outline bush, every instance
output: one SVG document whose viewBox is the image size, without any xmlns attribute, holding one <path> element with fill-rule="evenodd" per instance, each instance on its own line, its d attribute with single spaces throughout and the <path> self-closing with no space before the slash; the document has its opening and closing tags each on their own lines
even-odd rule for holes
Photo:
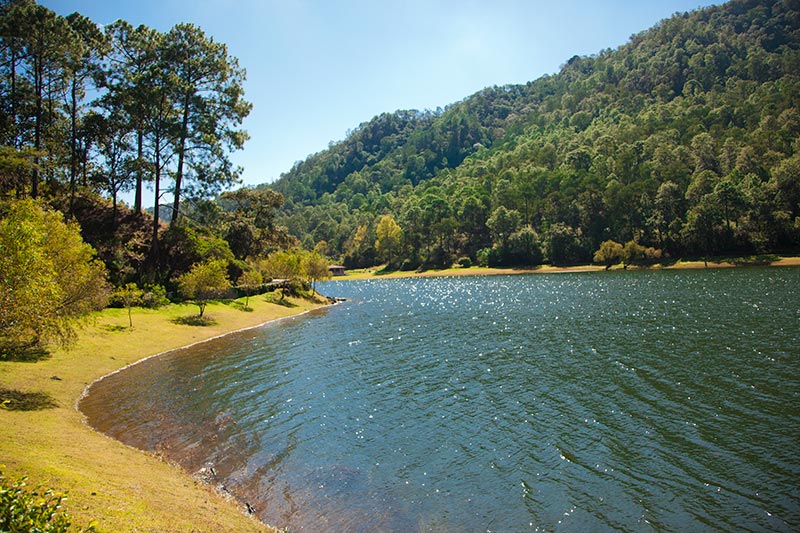
<svg viewBox="0 0 800 533">
<path fill-rule="evenodd" d="M 468 257 L 462 257 L 458 259 L 458 264 L 463 268 L 470 268 L 472 265 L 472 260 Z"/>
<path fill-rule="evenodd" d="M 61 509 L 61 505 L 65 498 L 63 494 L 48 489 L 43 492 L 37 489 L 30 492 L 26 491 L 26 479 L 15 481 L 8 480 L 0 470 L 0 531 L 8 532 L 66 533 L 70 531 L 71 517 Z M 96 524 L 92 521 L 86 529 L 77 529 L 78 532 L 94 532 Z"/>
<path fill-rule="evenodd" d="M 146 308 L 155 309 L 168 305 L 170 301 L 167 296 L 166 290 L 162 285 L 154 284 L 147 284 L 144 288 L 144 292 L 141 298 L 142 306 Z"/>
<path fill-rule="evenodd" d="M 198 263 L 192 266 L 191 270 L 181 275 L 177 280 L 180 294 L 185 298 L 193 300 L 199 308 L 199 317 L 202 317 L 209 300 L 223 298 L 232 286 L 227 276 L 225 260 L 211 260 L 202 263 Z"/>
<path fill-rule="evenodd" d="M 0 219 L 0 336 L 15 342 L 30 343 L 52 340 L 65 344 L 74 339 L 76 328 L 91 312 L 105 307 L 108 302 L 108 289 L 105 266 L 97 259 L 95 250 L 83 241 L 77 223 L 64 221 L 63 215 L 31 200 L 20 200 L 9 204 L 7 213 Z"/>
<path fill-rule="evenodd" d="M 132 283 L 129 283 L 124 286 L 115 288 L 110 297 L 108 306 L 114 308 L 123 308 L 138 307 L 142 306 L 142 301 L 143 291 L 137 288 L 136 284 Z"/>
<path fill-rule="evenodd" d="M 593 260 L 596 263 L 605 265 L 607 271 L 612 265 L 617 263 L 622 260 L 624 249 L 622 244 L 612 240 L 607 240 L 602 242 L 598 250 L 594 253 Z"/>
<path fill-rule="evenodd" d="M 479 250 L 476 255 L 478 264 L 483 267 L 489 266 L 489 259 L 491 254 L 492 248 L 484 248 Z"/>
</svg>

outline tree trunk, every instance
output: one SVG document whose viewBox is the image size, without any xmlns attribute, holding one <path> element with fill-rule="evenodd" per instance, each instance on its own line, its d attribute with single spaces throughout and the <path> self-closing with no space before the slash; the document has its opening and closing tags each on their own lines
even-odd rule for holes
<svg viewBox="0 0 800 533">
<path fill-rule="evenodd" d="M 134 210 L 136 214 L 141 214 L 142 210 L 142 201 L 143 169 L 142 165 L 143 159 L 143 133 L 140 128 L 137 132 L 137 164 L 136 185 L 134 203 Z"/>
<path fill-rule="evenodd" d="M 155 140 L 155 160 L 154 183 L 154 202 L 153 225 L 153 229 L 151 245 L 151 258 L 155 266 L 159 253 L 158 233 L 159 227 L 159 221 L 160 179 L 160 133 L 156 131 Z"/>
<path fill-rule="evenodd" d="M 43 77 L 41 61 L 39 58 L 34 58 L 34 89 L 35 99 L 34 136 L 34 147 L 37 153 L 34 157 L 34 166 L 31 176 L 31 194 L 32 198 L 37 198 L 39 190 L 39 174 L 38 167 L 40 160 L 38 153 L 41 147 L 41 126 L 43 110 L 42 105 Z"/>
<path fill-rule="evenodd" d="M 86 139 L 83 146 L 81 161 L 81 173 L 82 183 L 84 187 L 88 187 L 88 165 L 89 143 Z"/>
<path fill-rule="evenodd" d="M 190 95 L 188 92 L 185 96 L 183 106 L 183 113 L 178 148 L 178 162 L 175 179 L 174 197 L 171 224 L 174 224 L 177 220 L 179 215 L 181 183 L 182 181 L 185 157 L 185 147 L 188 134 L 188 128 L 189 106 Z"/>
<path fill-rule="evenodd" d="M 17 98 L 16 89 L 16 64 L 17 58 L 16 53 L 16 49 L 12 46 L 10 50 L 11 55 L 10 60 L 10 86 L 10 106 L 12 122 L 14 127 L 13 133 L 14 137 L 13 145 L 17 150 L 21 149 L 21 143 L 18 128 L 18 122 L 16 112 L 16 102 Z"/>
<path fill-rule="evenodd" d="M 117 191 L 115 188 L 112 195 L 112 227 L 116 232 L 117 226 L 118 209 L 117 206 Z"/>
<path fill-rule="evenodd" d="M 78 169 L 77 142 L 77 79 L 73 77 L 71 85 L 71 109 L 70 107 L 71 131 L 70 158 L 70 196 L 68 212 L 73 215 Z"/>
</svg>

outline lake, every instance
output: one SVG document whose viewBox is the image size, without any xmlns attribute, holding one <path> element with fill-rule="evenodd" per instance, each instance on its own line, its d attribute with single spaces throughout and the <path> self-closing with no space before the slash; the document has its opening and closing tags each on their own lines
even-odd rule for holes
<svg viewBox="0 0 800 533">
<path fill-rule="evenodd" d="M 349 300 L 336 306 L 150 359 L 97 382 L 79 406 L 92 426 L 128 444 L 159 453 L 250 504 L 265 522 L 294 531 L 499 531 L 800 531 L 800 268 L 747 268 L 713 270 L 645 271 L 326 282 L 319 291 Z"/>
</svg>

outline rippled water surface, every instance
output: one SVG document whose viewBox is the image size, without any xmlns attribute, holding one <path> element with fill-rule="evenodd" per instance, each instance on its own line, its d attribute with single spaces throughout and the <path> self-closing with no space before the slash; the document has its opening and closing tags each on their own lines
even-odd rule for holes
<svg viewBox="0 0 800 533">
<path fill-rule="evenodd" d="M 798 531 L 800 520 L 800 268 L 751 268 L 730 270 L 638 272 L 331 282 L 320 291 L 349 300 L 323 311 L 230 336 L 147 361 L 97 383 L 80 406 L 93 426 L 127 443 L 167 455 L 248 502 L 266 522 L 295 531 L 712 531 L 717 530 Z"/>
</svg>

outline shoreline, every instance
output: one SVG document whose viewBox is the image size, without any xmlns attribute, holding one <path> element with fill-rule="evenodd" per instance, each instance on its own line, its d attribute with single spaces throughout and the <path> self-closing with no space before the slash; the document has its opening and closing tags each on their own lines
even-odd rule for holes
<svg viewBox="0 0 800 533">
<path fill-rule="evenodd" d="M 81 416 L 82 424 L 94 433 L 126 446 L 141 453 L 152 455 L 154 452 L 132 446 L 111 436 L 96 428 L 89 423 L 86 415 L 80 408 L 80 402 L 89 395 L 93 386 L 109 377 L 123 372 L 131 368 L 160 357 L 178 352 L 228 336 L 301 317 L 316 310 L 325 308 L 332 303 L 315 308 L 305 310 L 297 314 L 288 316 L 270 319 L 261 323 L 232 330 L 184 345 L 147 356 L 99 377 L 87 385 L 75 401 L 73 407 Z M 219 496 L 235 505 L 242 514 L 268 528 L 275 528 L 260 520 L 255 514 L 249 511 L 250 507 L 248 502 L 242 500 L 235 494 L 224 489 L 224 485 L 215 484 L 183 467 L 179 462 L 165 457 L 161 453 L 158 456 L 209 488 Z"/>
<path fill-rule="evenodd" d="M 320 302 L 313 303 L 292 299 L 289 307 L 272 304 L 262 297 L 250 298 L 253 312 L 244 312 L 240 302 L 214 303 L 208 309 L 213 324 L 199 327 L 179 323 L 178 319 L 197 314 L 194 305 L 172 305 L 164 310 L 133 309 L 134 329 L 127 328 L 127 309 L 109 309 L 97 314 L 92 323 L 79 332 L 78 340 L 70 350 L 55 349 L 48 355 L 37 361 L 0 361 L 0 389 L 45 395 L 53 404 L 34 410 L 0 409 L 0 466 L 12 478 L 28 477 L 30 486 L 50 487 L 69 494 L 64 506 L 75 526 L 84 526 L 91 521 L 99 521 L 97 532 L 195 530 L 200 526 L 205 533 L 236 531 L 277 531 L 246 512 L 243 502 L 158 454 L 132 447 L 94 429 L 77 405 L 95 383 L 141 362 L 218 338 L 300 316 L 328 306 Z M 597 272 L 605 267 L 582 267 L 537 269 L 456 269 L 418 273 L 407 272 L 388 275 L 344 276 L 333 280 L 445 276 Z M 643 270 L 706 268 L 702 260 L 665 267 L 651 267 Z M 800 257 L 787 257 L 771 262 L 769 266 L 800 266 Z M 708 268 L 724 268 L 747 265 L 709 262 Z"/>
<path fill-rule="evenodd" d="M 181 319 L 198 314 L 196 305 L 174 304 L 159 310 L 133 309 L 133 328 L 128 328 L 127 309 L 107 309 L 96 314 L 90 323 L 80 330 L 76 342 L 69 349 L 55 348 L 38 358 L 22 361 L 0 361 L 0 389 L 27 398 L 45 398 L 43 405 L 31 408 L 0 409 L 0 465 L 9 478 L 27 477 L 29 487 L 51 488 L 68 494 L 63 506 L 75 527 L 83 527 L 95 520 L 98 532 L 136 531 L 201 531 L 205 533 L 277 531 L 248 513 L 243 502 L 196 477 L 189 471 L 160 455 L 129 446 L 93 428 L 78 407 L 94 383 L 143 361 L 221 337 L 303 315 L 327 306 L 320 301 L 313 302 L 292 298 L 287 306 L 273 304 L 258 296 L 250 299 L 251 312 L 245 312 L 238 301 L 210 304 L 207 313 L 212 319 L 209 325 L 197 326 L 181 323 Z"/>
<path fill-rule="evenodd" d="M 295 315 L 288 316 L 270 319 L 255 325 L 240 328 L 222 333 L 181 346 L 150 355 L 114 370 L 95 379 L 85 387 L 78 398 L 74 402 L 73 407 L 77 412 L 81 414 L 85 425 L 91 430 L 104 435 L 102 432 L 98 431 L 87 422 L 85 417 L 79 407 L 79 402 L 88 395 L 92 386 L 108 377 L 122 372 L 130 368 L 145 362 L 174 352 L 183 350 L 224 337 L 242 332 L 259 328 L 271 324 L 300 317 L 318 309 L 327 307 L 324 305 L 318 308 L 307 309 Z"/>
<path fill-rule="evenodd" d="M 474 276 L 513 275 L 587 273 L 592 272 L 618 271 L 625 270 L 621 264 L 613 265 L 610 269 L 606 270 L 605 266 L 590 264 L 589 265 L 563 266 L 542 265 L 531 268 L 489 267 L 457 267 L 446 269 L 434 269 L 422 271 L 394 271 L 384 272 L 381 266 L 365 269 L 356 269 L 343 276 L 334 277 L 329 281 L 370 280 L 408 278 Z M 708 260 L 707 264 L 702 260 L 679 260 L 669 264 L 658 263 L 650 266 L 629 266 L 626 270 L 676 270 L 699 269 L 740 268 L 758 266 L 779 267 L 800 266 L 800 256 L 781 256 L 777 259 L 761 261 L 757 260 L 743 261 L 736 261 L 743 258 Z"/>
</svg>

